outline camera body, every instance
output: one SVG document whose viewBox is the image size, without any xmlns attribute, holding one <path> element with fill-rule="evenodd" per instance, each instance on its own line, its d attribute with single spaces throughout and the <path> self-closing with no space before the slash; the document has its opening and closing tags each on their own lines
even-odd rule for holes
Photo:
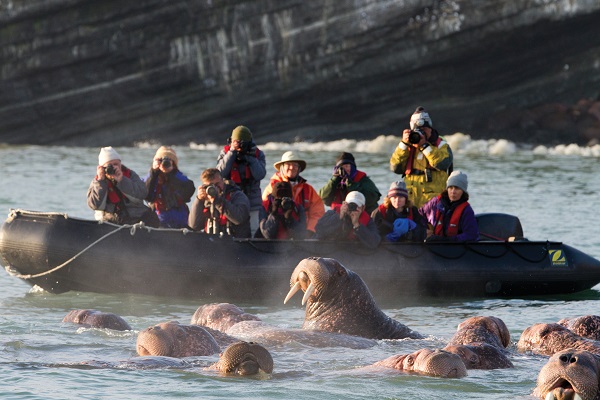
<svg viewBox="0 0 600 400">
<path fill-rule="evenodd" d="M 358 205 L 356 203 L 350 202 L 352 203 L 348 203 L 348 212 L 352 212 L 358 210 Z"/>
<path fill-rule="evenodd" d="M 113 165 L 111 164 L 107 165 L 109 166 L 104 167 L 105 173 L 105 174 L 110 175 L 114 175 L 114 174 L 116 171 Z"/>
<path fill-rule="evenodd" d="M 425 135 L 424 134 L 420 129 L 416 128 L 410 131 L 408 141 L 412 144 L 416 144 L 420 143 L 420 142 Z"/>
<path fill-rule="evenodd" d="M 162 165 L 166 170 L 166 168 L 170 168 L 173 165 L 171 159 L 167 157 L 163 157 L 160 161 L 160 165 Z"/>
<path fill-rule="evenodd" d="M 205 190 L 207 195 L 211 197 L 216 198 L 219 196 L 219 191 L 218 187 L 212 184 L 210 184 L 205 186 Z"/>
</svg>

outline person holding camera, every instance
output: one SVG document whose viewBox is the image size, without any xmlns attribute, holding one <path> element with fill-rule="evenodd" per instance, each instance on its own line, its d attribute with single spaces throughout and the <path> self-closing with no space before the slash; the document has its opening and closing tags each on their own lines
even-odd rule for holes
<svg viewBox="0 0 600 400">
<path fill-rule="evenodd" d="M 435 197 L 428 202 L 418 211 L 426 218 L 430 225 L 425 242 L 456 241 L 475 241 L 479 240 L 479 231 L 477 221 L 473 210 L 468 202 L 469 196 L 467 191 L 468 187 L 468 179 L 466 174 L 458 170 L 452 172 L 447 180 L 446 188 L 439 196 Z"/>
<path fill-rule="evenodd" d="M 306 214 L 304 208 L 293 200 L 292 185 L 286 181 L 280 181 L 275 184 L 272 192 L 263 203 L 264 208 L 261 212 L 260 230 L 264 238 L 269 239 L 293 239 L 300 240 L 305 238 L 306 234 Z"/>
<path fill-rule="evenodd" d="M 315 227 L 318 220 L 325 214 L 325 207 L 323 201 L 316 191 L 300 174 L 306 168 L 307 164 L 305 160 L 296 152 L 292 151 L 287 151 L 282 155 L 281 160 L 274 163 L 274 167 L 277 172 L 273 174 L 268 185 L 265 188 L 262 195 L 263 202 L 269 198 L 273 191 L 274 186 L 279 182 L 289 182 L 292 188 L 293 198 L 295 202 L 303 207 L 306 214 L 306 238 L 312 238 L 315 234 Z"/>
<path fill-rule="evenodd" d="M 362 243 L 365 247 L 373 249 L 377 247 L 381 240 L 377 227 L 372 219 L 365 210 L 365 197 L 361 192 L 355 191 L 351 191 L 346 196 L 344 201 L 340 204 L 333 205 L 331 210 L 327 211 L 324 215 L 318 222 L 316 226 L 317 239 L 341 240 L 358 241 Z"/>
<path fill-rule="evenodd" d="M 252 133 L 249 128 L 242 126 L 238 126 L 233 130 L 227 145 L 221 151 L 218 157 L 216 168 L 221 171 L 223 178 L 230 180 L 237 184 L 247 196 L 250 202 L 250 215 L 251 233 L 257 233 L 259 221 L 259 212 L 262 207 L 262 202 L 260 182 L 266 175 L 266 161 L 264 153 L 254 144 Z"/>
<path fill-rule="evenodd" d="M 357 191 L 363 194 L 366 200 L 365 206 L 366 212 L 370 214 L 373 210 L 377 208 L 378 202 L 381 195 L 373 181 L 363 172 L 357 169 L 354 156 L 351 153 L 343 152 L 337 157 L 332 176 L 326 184 L 319 190 L 319 194 L 326 205 L 331 207 L 332 209 L 342 204 L 347 194 L 353 191 Z"/>
<path fill-rule="evenodd" d="M 197 194 L 192 204 L 188 221 L 189 227 L 194 230 L 203 230 L 208 234 L 221 235 L 230 235 L 237 238 L 246 238 L 251 237 L 249 217 L 250 204 L 247 196 L 233 182 L 224 180 L 219 170 L 215 168 L 208 168 L 201 175 L 202 185 L 198 187 Z"/>
<path fill-rule="evenodd" d="M 408 193 L 404 181 L 396 181 L 391 184 L 387 194 L 382 204 L 370 215 L 378 228 L 381 238 L 391 242 L 402 241 L 424 241 L 426 234 L 427 222 L 424 217 L 419 214 L 419 210 L 411 204 L 408 198 Z"/>
<path fill-rule="evenodd" d="M 145 199 L 157 215 L 159 219 L 161 227 L 178 229 L 187 227 L 189 213 L 189 209 L 187 205 L 195 191 L 195 186 L 192 180 L 191 180 L 178 169 L 178 158 L 176 152 L 171 147 L 161 146 L 155 154 L 150 172 L 144 179 L 148 193 Z"/>
<path fill-rule="evenodd" d="M 98 160 L 96 175 L 90 184 L 87 194 L 87 203 L 90 208 L 95 211 L 95 218 L 98 220 L 111 222 L 119 224 L 133 224 L 141 222 L 150 227 L 159 227 L 159 220 L 156 214 L 143 203 L 147 193 L 146 186 L 135 171 L 131 170 L 121 163 L 121 157 L 115 149 L 109 146 L 101 148 Z"/>
<path fill-rule="evenodd" d="M 447 178 L 452 169 L 453 155 L 450 147 L 433 127 L 432 120 L 423 107 L 417 107 L 410 120 L 410 129 L 403 130 L 402 140 L 398 145 L 390 159 L 390 168 L 394 173 L 403 175 L 409 194 L 409 199 L 415 207 L 420 207 L 432 198 L 440 194 L 444 189 Z"/>
</svg>

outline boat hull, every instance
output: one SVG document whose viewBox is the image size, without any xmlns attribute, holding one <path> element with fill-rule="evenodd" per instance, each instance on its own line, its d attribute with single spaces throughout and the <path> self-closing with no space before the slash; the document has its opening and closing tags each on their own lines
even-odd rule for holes
<svg viewBox="0 0 600 400">
<path fill-rule="evenodd" d="M 8 272 L 51 293 L 74 291 L 106 293 L 133 293 L 162 296 L 270 303 L 280 303 L 288 290 L 291 273 L 301 259 L 312 256 L 333 257 L 361 276 L 377 300 L 392 300 L 404 297 L 512 297 L 574 293 L 590 288 L 600 282 L 600 261 L 560 242 L 534 241 L 485 241 L 461 243 L 383 243 L 375 250 L 366 249 L 355 243 L 310 240 L 300 241 L 243 240 L 210 236 L 203 233 L 116 225 L 68 217 L 62 214 L 19 212 L 12 213 L 0 229 L 0 259 Z"/>
</svg>

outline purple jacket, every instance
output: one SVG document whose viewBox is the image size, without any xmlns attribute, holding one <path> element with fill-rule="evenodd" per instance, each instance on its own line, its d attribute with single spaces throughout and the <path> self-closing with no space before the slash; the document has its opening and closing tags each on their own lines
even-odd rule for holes
<svg viewBox="0 0 600 400">
<path fill-rule="evenodd" d="M 419 209 L 419 213 L 424 216 L 430 225 L 435 226 L 436 222 L 435 218 L 438 210 L 443 214 L 443 220 L 444 232 L 452 214 L 456 206 L 466 200 L 462 200 L 451 203 L 445 191 L 442 195 L 434 197 Z M 458 230 L 458 234 L 451 239 L 454 241 L 477 241 L 479 238 L 479 231 L 474 212 L 471 206 L 467 205 L 460 218 Z"/>
</svg>

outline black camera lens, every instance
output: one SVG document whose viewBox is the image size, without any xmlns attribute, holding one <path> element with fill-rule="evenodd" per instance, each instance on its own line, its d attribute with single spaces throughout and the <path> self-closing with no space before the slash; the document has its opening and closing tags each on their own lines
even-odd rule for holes
<svg viewBox="0 0 600 400">
<path fill-rule="evenodd" d="M 205 190 L 206 190 L 207 195 L 214 198 L 218 197 L 219 193 L 219 192 L 218 188 L 214 185 L 208 185 Z"/>
<path fill-rule="evenodd" d="M 282 209 L 286 211 L 292 209 L 293 205 L 293 201 L 291 198 L 287 197 L 283 197 L 281 201 L 281 205 Z"/>
<path fill-rule="evenodd" d="M 421 132 L 418 130 L 411 130 L 409 135 L 408 142 L 412 144 L 419 144 L 423 136 Z"/>
<path fill-rule="evenodd" d="M 161 164 L 164 168 L 168 168 L 172 166 L 171 160 L 168 158 L 163 158 L 161 162 Z"/>
<path fill-rule="evenodd" d="M 105 173 L 109 175 L 113 175 L 115 173 L 115 169 L 113 165 L 111 164 L 109 164 L 109 165 L 105 167 Z"/>
<path fill-rule="evenodd" d="M 351 212 L 356 211 L 358 209 L 358 205 L 355 203 L 351 203 L 353 202 L 349 203 L 348 204 L 348 211 Z"/>
</svg>

